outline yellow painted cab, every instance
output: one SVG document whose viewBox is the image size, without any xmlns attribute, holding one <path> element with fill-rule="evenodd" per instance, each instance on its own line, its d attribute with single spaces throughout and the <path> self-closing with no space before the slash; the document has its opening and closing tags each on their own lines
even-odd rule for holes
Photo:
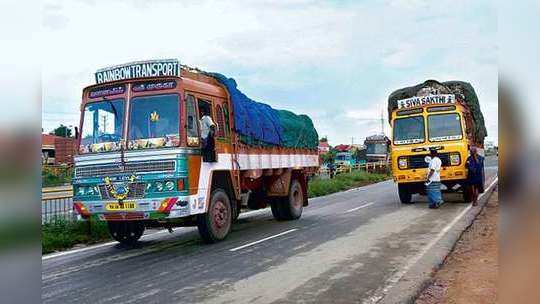
<svg viewBox="0 0 540 304">
<path fill-rule="evenodd" d="M 430 149 L 436 149 L 442 162 L 441 174 L 441 183 L 446 186 L 448 191 L 463 191 L 464 201 L 470 201 L 470 192 L 466 184 L 467 169 L 465 165 L 470 146 L 475 145 L 482 149 L 484 138 L 487 134 L 474 90 L 470 84 L 456 81 L 441 83 L 433 80 L 429 80 L 419 85 L 398 90 L 390 95 L 388 108 L 389 112 L 389 121 L 392 128 L 391 159 L 393 178 L 398 185 L 398 191 L 401 202 L 406 204 L 411 203 L 413 194 L 425 194 L 424 184 L 428 171 L 427 157 Z"/>
</svg>

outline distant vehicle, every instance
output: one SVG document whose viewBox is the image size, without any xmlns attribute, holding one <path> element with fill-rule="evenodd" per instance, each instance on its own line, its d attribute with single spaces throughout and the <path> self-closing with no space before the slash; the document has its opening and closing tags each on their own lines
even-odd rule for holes
<svg viewBox="0 0 540 304">
<path fill-rule="evenodd" d="M 369 136 L 364 140 L 364 145 L 366 148 L 366 157 L 368 162 L 378 162 L 382 161 L 385 162 L 389 159 L 390 141 L 384 134 L 378 134 L 376 135 Z"/>
<path fill-rule="evenodd" d="M 406 204 L 411 203 L 412 195 L 416 193 L 424 193 L 425 189 L 424 182 L 426 178 L 428 165 L 426 158 L 431 148 L 437 149 L 439 157 L 442 161 L 441 182 L 450 190 L 463 190 L 464 201 L 469 202 L 472 194 L 466 184 L 467 170 L 465 165 L 470 145 L 476 145 L 482 154 L 483 141 L 487 134 L 482 114 L 474 88 L 469 83 L 458 81 L 438 82 L 433 80 L 429 80 L 421 84 L 397 90 L 390 95 L 388 101 L 388 113 L 393 132 L 392 136 L 391 155 L 392 169 L 394 181 L 398 183 L 398 191 L 401 202 Z"/>
<path fill-rule="evenodd" d="M 221 75 L 181 66 L 177 60 L 158 60 L 131 63 L 98 70 L 95 75 L 97 84 L 84 88 L 82 96 L 80 134 L 77 134 L 80 148 L 76 157 L 73 182 L 74 206 L 81 218 L 106 221 L 113 238 L 122 243 L 132 244 L 140 238 L 146 227 L 197 226 L 203 240 L 210 243 L 222 240 L 227 236 L 242 207 L 257 209 L 269 204 L 276 220 L 294 220 L 300 218 L 304 206 L 307 206 L 308 177 L 318 172 L 318 135 L 309 117 L 282 110 L 276 110 L 265 104 L 254 102 L 238 90 L 234 80 Z"/>
<path fill-rule="evenodd" d="M 334 162 L 336 166 L 353 166 L 359 164 L 364 164 L 366 161 L 365 147 L 358 145 L 342 145 L 344 144 L 334 147 L 336 154 Z"/>
</svg>

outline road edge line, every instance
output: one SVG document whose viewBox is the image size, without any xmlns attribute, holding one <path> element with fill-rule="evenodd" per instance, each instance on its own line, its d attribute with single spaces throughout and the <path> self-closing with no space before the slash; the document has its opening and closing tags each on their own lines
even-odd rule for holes
<svg viewBox="0 0 540 304">
<path fill-rule="evenodd" d="M 431 241 L 400 270 L 394 274 L 387 280 L 385 285 L 382 290 L 378 292 L 367 300 L 362 301 L 363 304 L 370 303 L 413 303 L 422 290 L 432 281 L 432 273 L 438 270 L 443 264 L 445 259 L 452 251 L 456 243 L 460 238 L 464 231 L 470 227 L 474 221 L 481 212 L 493 193 L 498 183 L 498 175 L 496 175 L 493 181 L 479 197 L 479 207 L 475 208 L 470 204 L 463 210 L 446 226 L 437 234 L 435 238 Z M 467 221 L 456 235 L 448 242 L 452 244 L 443 253 L 436 257 L 434 264 L 430 264 L 429 271 L 422 272 L 415 282 L 420 282 L 411 288 L 403 288 L 403 292 L 396 294 L 392 294 L 392 291 L 401 281 L 418 263 L 431 249 L 452 231 L 458 223 L 463 220 Z M 413 280 L 408 280 L 408 284 L 414 284 Z M 480 202 L 485 196 L 486 199 Z M 470 216 L 464 218 L 467 214 Z M 472 209 L 473 213 L 469 213 Z"/>
</svg>

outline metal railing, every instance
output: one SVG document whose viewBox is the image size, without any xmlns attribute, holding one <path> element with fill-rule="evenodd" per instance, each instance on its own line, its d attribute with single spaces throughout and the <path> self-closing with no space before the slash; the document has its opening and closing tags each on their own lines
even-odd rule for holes
<svg viewBox="0 0 540 304">
<path fill-rule="evenodd" d="M 48 188 L 42 190 L 42 209 L 41 214 L 42 220 L 42 224 L 47 223 L 52 223 L 58 221 L 71 221 L 76 220 L 77 216 L 76 212 L 73 209 L 73 197 L 71 191 L 71 186 L 67 187 L 57 187 L 53 189 L 46 189 Z"/>
<path fill-rule="evenodd" d="M 367 172 L 376 173 L 380 173 L 388 171 L 390 167 L 390 163 L 383 161 L 377 162 L 371 162 L 360 164 L 356 164 L 351 166 L 345 165 L 340 165 L 335 168 L 334 174 L 349 173 L 359 170 L 363 170 Z M 321 167 L 319 170 L 319 176 L 330 176 L 330 170 L 325 167 Z"/>
</svg>

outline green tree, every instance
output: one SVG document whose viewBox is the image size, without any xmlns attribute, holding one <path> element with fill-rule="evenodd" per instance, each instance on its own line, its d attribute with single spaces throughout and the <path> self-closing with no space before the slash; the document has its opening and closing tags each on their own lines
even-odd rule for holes
<svg viewBox="0 0 540 304">
<path fill-rule="evenodd" d="M 72 137 L 72 131 L 69 127 L 62 124 L 60 126 L 56 128 L 48 134 L 69 138 Z"/>
<path fill-rule="evenodd" d="M 327 153 L 323 154 L 322 153 L 321 158 L 323 163 L 330 163 L 334 162 L 335 157 L 336 155 L 336 151 L 332 149 Z"/>
</svg>

